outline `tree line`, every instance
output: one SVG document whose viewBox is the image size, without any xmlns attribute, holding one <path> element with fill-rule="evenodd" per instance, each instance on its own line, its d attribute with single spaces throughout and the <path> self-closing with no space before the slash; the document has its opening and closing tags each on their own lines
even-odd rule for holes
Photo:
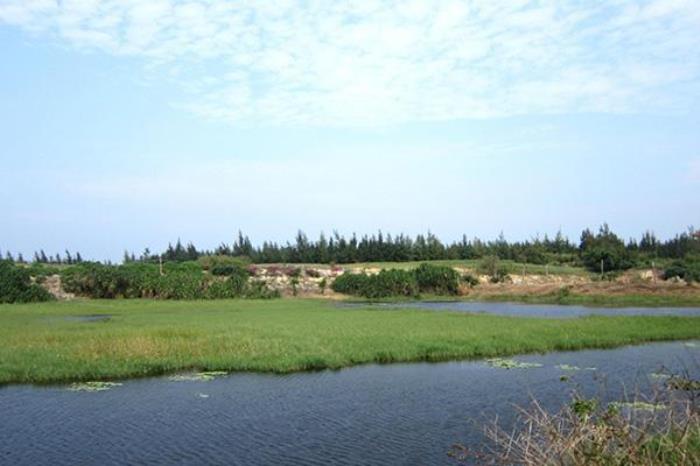
<svg viewBox="0 0 700 466">
<path fill-rule="evenodd" d="M 66 249 L 63 256 L 59 253 L 52 255 L 47 255 L 43 249 L 35 252 L 32 261 L 30 262 L 40 264 L 69 265 L 83 263 L 84 260 L 79 252 L 72 253 Z M 22 253 L 17 253 L 16 257 L 9 250 L 4 253 L 0 249 L 0 260 L 3 259 L 10 262 L 18 264 L 23 264 L 30 263 L 23 257 Z"/>
<path fill-rule="evenodd" d="M 700 256 L 700 231 L 691 228 L 666 240 L 659 239 L 649 230 L 638 239 L 624 240 L 604 224 L 595 232 L 590 229 L 584 229 L 577 244 L 558 231 L 553 237 L 534 238 L 530 240 L 509 242 L 502 233 L 495 240 L 485 241 L 463 235 L 460 240 L 446 243 L 430 232 L 413 237 L 405 234 L 392 235 L 381 233 L 358 237 L 355 233 L 348 237 L 335 232 L 329 238 L 322 233 L 317 240 L 313 240 L 300 230 L 294 240 L 283 244 L 267 241 L 255 246 L 247 235 L 240 231 L 232 244 L 223 243 L 213 250 L 198 249 L 192 242 L 184 244 L 179 240 L 160 253 L 153 253 L 147 248 L 139 255 L 125 251 L 123 263 L 144 262 L 182 262 L 196 260 L 203 256 L 218 255 L 244 258 L 255 263 L 329 263 L 344 264 L 362 262 L 396 262 L 442 260 L 450 259 L 467 260 L 493 256 L 499 259 L 534 264 L 554 263 L 586 266 L 592 270 L 621 270 L 659 259 L 678 260 Z M 84 261 L 80 253 L 47 256 L 42 249 L 34 254 L 33 263 L 48 264 L 76 264 Z M 11 262 L 26 263 L 21 253 L 15 257 L 7 251 L 4 257 Z"/>
<path fill-rule="evenodd" d="M 602 266 L 605 271 L 626 269 L 654 259 L 682 259 L 700 256 L 700 232 L 691 228 L 666 240 L 658 239 L 652 231 L 645 232 L 639 240 L 631 239 L 625 241 L 604 224 L 594 233 L 590 228 L 583 231 L 577 244 L 558 231 L 554 237 L 535 238 L 530 240 L 509 242 L 502 233 L 496 240 L 484 241 L 478 238 L 469 239 L 465 234 L 458 242 L 446 243 L 430 232 L 413 237 L 403 234 L 395 235 L 379 233 L 371 235 L 345 237 L 335 232 L 328 238 L 322 233 L 317 240 L 310 240 L 304 232 L 298 231 L 294 241 L 283 244 L 266 241 L 255 247 L 248 236 L 240 232 L 232 244 L 223 243 L 213 250 L 199 250 L 191 243 L 184 245 L 179 240 L 160 254 L 152 254 L 147 250 L 139 257 L 125 252 L 125 261 L 173 261 L 178 262 L 194 260 L 202 256 L 213 255 L 244 257 L 255 263 L 333 263 L 342 264 L 362 262 L 396 262 L 458 259 L 463 260 L 478 259 L 489 256 L 525 263 L 542 264 L 553 263 L 583 265 L 596 271 Z"/>
</svg>

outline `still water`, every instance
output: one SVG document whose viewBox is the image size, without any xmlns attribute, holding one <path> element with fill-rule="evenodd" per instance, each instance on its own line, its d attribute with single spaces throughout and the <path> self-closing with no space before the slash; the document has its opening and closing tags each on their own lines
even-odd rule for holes
<svg viewBox="0 0 700 466">
<path fill-rule="evenodd" d="M 369 365 L 340 370 L 287 375 L 233 374 L 206 381 L 174 381 L 166 377 L 123 381 L 123 385 L 101 392 L 73 392 L 61 387 L 8 386 L 0 389 L 0 464 L 45 465 L 110 464 L 227 464 L 253 465 L 374 464 L 454 464 L 446 454 L 453 443 L 480 446 L 483 441 L 483 424 L 498 415 L 505 427 L 513 422 L 513 404 L 524 406 L 535 396 L 547 408 L 556 409 L 568 402 L 574 384 L 590 396 L 604 392 L 605 399 L 618 400 L 637 389 L 645 391 L 655 382 L 648 375 L 665 367 L 673 371 L 688 370 L 694 378 L 700 376 L 700 343 L 671 342 L 615 349 L 529 355 L 513 358 L 519 361 L 543 364 L 540 368 L 506 370 L 489 366 L 485 361 L 464 362 Z M 571 372 L 555 367 L 561 364 L 597 369 Z M 560 380 L 563 373 L 572 377 L 568 383 Z"/>
<path fill-rule="evenodd" d="M 663 316 L 700 316 L 700 307 L 624 307 L 620 308 L 608 307 L 594 307 L 569 305 L 528 304 L 504 302 L 459 302 L 408 301 L 410 302 L 366 304 L 362 303 L 338 303 L 339 308 L 364 308 L 389 310 L 396 309 L 412 309 L 480 313 L 521 317 L 566 318 L 572 318 L 590 315 L 619 316 L 631 316 L 652 315 Z"/>
</svg>

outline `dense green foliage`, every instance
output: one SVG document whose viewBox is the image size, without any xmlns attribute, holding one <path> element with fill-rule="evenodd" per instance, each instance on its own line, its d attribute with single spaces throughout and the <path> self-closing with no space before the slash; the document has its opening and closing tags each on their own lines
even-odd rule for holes
<svg viewBox="0 0 700 466">
<path fill-rule="evenodd" d="M 589 270 L 602 273 L 628 269 L 635 265 L 631 251 L 626 248 L 625 244 L 621 239 L 611 232 L 607 225 L 603 225 L 596 236 L 587 230 L 583 232 L 581 240 L 581 257 L 584 264 Z"/>
<path fill-rule="evenodd" d="M 16 265 L 12 262 L 7 260 L 0 260 L 0 303 L 21 303 L 47 301 L 53 299 L 50 293 L 38 284 L 32 283 L 29 272 L 24 268 Z"/>
<path fill-rule="evenodd" d="M 414 271 L 393 269 L 381 270 L 378 274 L 372 275 L 368 275 L 364 273 L 346 273 L 337 277 L 331 286 L 335 292 L 352 295 L 361 296 L 368 298 L 381 298 L 395 296 L 417 297 L 419 293 L 418 285 Z"/>
<path fill-rule="evenodd" d="M 675 261 L 668 267 L 664 270 L 664 278 L 668 280 L 676 277 L 684 280 L 688 282 L 700 282 L 700 259 L 689 259 L 684 261 Z"/>
<path fill-rule="evenodd" d="M 196 262 L 166 263 L 161 275 L 159 266 L 141 263 L 131 263 L 120 266 L 105 265 L 98 263 L 85 263 L 67 268 L 61 273 L 65 290 L 83 296 L 94 298 L 136 298 L 147 297 L 163 299 L 211 299 L 249 297 L 273 297 L 275 294 L 259 284 L 250 281 L 248 273 L 238 265 L 214 265 L 211 274 L 206 274 Z"/>
<path fill-rule="evenodd" d="M 346 273 L 336 278 L 331 287 L 335 292 L 375 299 L 395 296 L 416 297 L 421 293 L 427 293 L 439 295 L 452 295 L 457 294 L 460 281 L 460 275 L 451 268 L 446 266 L 439 266 L 425 263 L 412 270 L 394 269 L 385 269 L 374 275 L 369 275 L 362 273 Z"/>
<path fill-rule="evenodd" d="M 364 309 L 340 310 L 327 300 L 284 300 L 157 301 L 151 300 L 95 300 L 0 306 L 0 383 L 93 380 L 152 375 L 191 369 L 289 372 L 304 370 L 341 367 L 373 362 L 431 361 L 494 357 L 525 353 L 610 347 L 657 340 L 700 338 L 699 318 L 665 317 L 590 317 L 578 319 L 516 318 L 488 315 L 408 310 L 387 311 Z M 107 320 L 79 322 L 75 316 L 108 315 Z"/>
<path fill-rule="evenodd" d="M 415 269 L 414 273 L 418 287 L 420 292 L 441 295 L 453 295 L 457 294 L 460 283 L 460 276 L 453 268 L 444 266 L 438 266 L 424 263 Z"/>
</svg>

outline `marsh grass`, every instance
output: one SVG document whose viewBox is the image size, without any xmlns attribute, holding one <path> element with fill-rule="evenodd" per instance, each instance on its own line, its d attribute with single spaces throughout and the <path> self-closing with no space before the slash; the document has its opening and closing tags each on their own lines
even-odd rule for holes
<svg viewBox="0 0 700 466">
<path fill-rule="evenodd" d="M 575 395 L 570 405 L 555 413 L 548 412 L 535 400 L 530 408 L 518 408 L 521 418 L 512 431 L 503 430 L 496 421 L 486 427 L 486 434 L 491 443 L 485 451 L 473 451 L 461 445 L 454 445 L 450 455 L 459 462 L 475 460 L 485 464 L 518 464 L 526 466 L 559 465 L 583 466 L 588 465 L 700 465 L 700 414 L 697 394 L 679 394 L 676 388 L 665 384 L 649 401 L 641 398 L 604 404 L 595 399 L 585 399 Z"/>
<path fill-rule="evenodd" d="M 588 317 L 576 319 L 541 319 L 412 310 L 383 311 L 374 309 L 340 309 L 324 300 L 282 300 L 158 301 L 148 300 L 110 300 L 58 302 L 0 306 L 0 384 L 91 381 L 198 371 L 256 371 L 281 373 L 340 368 L 359 364 L 492 358 L 528 353 L 589 348 L 608 348 L 622 345 L 664 340 L 687 340 L 700 338 L 700 319 L 689 317 Z M 111 320 L 97 322 L 69 320 L 64 316 L 110 314 Z"/>
</svg>

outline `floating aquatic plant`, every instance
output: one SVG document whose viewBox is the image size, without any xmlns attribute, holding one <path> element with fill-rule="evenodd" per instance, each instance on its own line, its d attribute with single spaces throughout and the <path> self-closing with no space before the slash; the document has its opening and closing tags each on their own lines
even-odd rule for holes
<svg viewBox="0 0 700 466">
<path fill-rule="evenodd" d="M 671 376 L 667 374 L 661 373 L 652 373 L 648 376 L 653 379 L 662 380 L 669 379 Z"/>
<path fill-rule="evenodd" d="M 588 367 L 582 368 L 574 365 L 564 364 L 560 364 L 556 366 L 554 366 L 561 370 L 570 371 L 576 371 L 585 370 L 589 371 L 598 370 L 594 367 Z"/>
<path fill-rule="evenodd" d="M 647 411 L 652 411 L 661 410 L 666 408 L 666 406 L 662 404 L 655 404 L 639 401 L 633 402 L 613 402 L 609 404 L 610 407 L 619 410 L 628 409 L 626 410 Z"/>
<path fill-rule="evenodd" d="M 71 384 L 68 388 L 69 391 L 82 391 L 93 392 L 110 390 L 110 389 L 123 384 L 115 382 L 91 381 L 87 382 L 75 383 Z"/>
<path fill-rule="evenodd" d="M 204 371 L 206 372 L 201 372 L 189 374 L 179 374 L 168 377 L 170 381 L 209 381 L 219 376 L 227 375 L 228 373 L 224 371 Z"/>
<path fill-rule="evenodd" d="M 518 361 L 512 359 L 496 358 L 488 359 L 486 362 L 493 367 L 501 368 L 506 369 L 516 369 L 533 368 L 542 367 L 542 364 L 536 363 L 530 363 Z"/>
</svg>

